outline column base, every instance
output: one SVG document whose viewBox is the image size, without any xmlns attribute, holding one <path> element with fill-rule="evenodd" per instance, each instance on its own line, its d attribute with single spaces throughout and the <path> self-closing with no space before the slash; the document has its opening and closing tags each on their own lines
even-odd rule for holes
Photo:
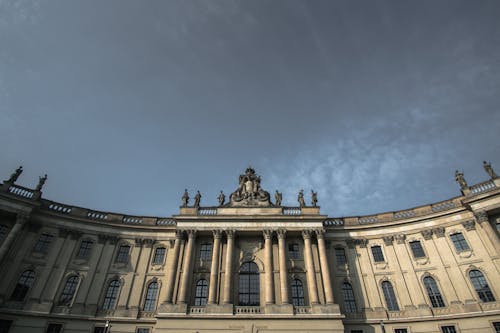
<svg viewBox="0 0 500 333">
<path fill-rule="evenodd" d="M 264 313 L 267 314 L 288 314 L 293 315 L 294 312 L 293 305 L 289 304 L 266 304 L 264 307 Z"/>
<path fill-rule="evenodd" d="M 234 312 L 234 309 L 233 304 L 207 304 L 205 308 L 205 313 L 218 314 L 231 314 L 231 316 Z"/>
</svg>

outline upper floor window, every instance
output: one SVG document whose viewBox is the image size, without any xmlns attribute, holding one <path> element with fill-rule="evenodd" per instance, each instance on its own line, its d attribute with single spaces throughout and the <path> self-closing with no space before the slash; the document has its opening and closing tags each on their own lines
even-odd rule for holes
<svg viewBox="0 0 500 333">
<path fill-rule="evenodd" d="M 289 258 L 292 259 L 299 259 L 300 257 L 300 249 L 298 244 L 296 243 L 291 243 L 290 245 L 289 243 L 288 250 Z"/>
<path fill-rule="evenodd" d="M 211 260 L 212 248 L 212 244 L 204 243 L 206 244 L 201 244 L 200 249 L 200 259 L 203 260 Z"/>
<path fill-rule="evenodd" d="M 451 234 L 450 237 L 454 245 L 457 252 L 460 252 L 469 250 L 470 248 L 462 233 L 458 232 L 458 233 Z"/>
<path fill-rule="evenodd" d="M 82 240 L 80 244 L 79 251 L 78 249 L 77 257 L 82 258 L 88 258 L 90 255 L 94 242 L 91 240 L 87 240 Z"/>
<path fill-rule="evenodd" d="M 346 282 L 342 284 L 342 290 L 344 302 L 345 311 L 348 313 L 352 313 L 357 311 L 357 309 L 354 294 L 352 287 L 350 283 Z"/>
<path fill-rule="evenodd" d="M 372 246 L 371 249 L 374 261 L 377 262 L 384 262 L 385 260 L 381 247 L 382 246 L 376 245 L 374 246 Z"/>
<path fill-rule="evenodd" d="M 148 328 L 137 328 L 136 333 L 150 333 L 150 329 Z"/>
<path fill-rule="evenodd" d="M 155 249 L 155 252 L 153 260 L 153 264 L 163 264 L 166 252 L 166 248 L 162 247 L 159 247 Z"/>
<path fill-rule="evenodd" d="M 335 248 L 335 256 L 337 264 L 338 265 L 343 265 L 347 263 L 346 257 L 345 250 L 344 248 Z"/>
<path fill-rule="evenodd" d="M 388 281 L 384 281 L 383 283 L 382 281 L 382 288 L 388 311 L 399 311 L 399 307 L 397 301 L 392 284 Z"/>
<path fill-rule="evenodd" d="M 120 263 L 126 263 L 128 262 L 129 256 L 130 246 L 128 245 L 121 245 L 118 250 L 115 262 Z"/>
<path fill-rule="evenodd" d="M 258 266 L 252 262 L 246 262 L 241 265 L 239 275 L 239 305 L 248 306 L 260 306 L 260 296 L 259 273 Z"/>
<path fill-rule="evenodd" d="M 444 307 L 445 305 L 439 289 L 436 282 L 435 281 L 432 277 L 428 276 L 423 279 L 423 280 L 428 296 L 431 302 L 432 307 L 436 308 L 439 307 Z"/>
<path fill-rule="evenodd" d="M 441 326 L 441 332 L 444 333 L 457 333 L 455 326 Z"/>
<path fill-rule="evenodd" d="M 495 298 L 483 274 L 478 270 L 470 270 L 469 275 L 470 279 L 479 297 L 482 302 L 491 302 L 495 301 Z"/>
<path fill-rule="evenodd" d="M 208 289 L 208 285 L 207 280 L 203 279 L 199 279 L 196 285 L 195 296 L 195 306 L 205 306 L 207 303 Z"/>
<path fill-rule="evenodd" d="M 394 330 L 394 333 L 406 333 L 408 332 L 406 328 L 398 328 Z"/>
<path fill-rule="evenodd" d="M 60 305 L 70 305 L 72 301 L 79 282 L 79 277 L 77 276 L 70 276 L 66 281 L 65 285 L 61 294 L 59 302 Z"/>
<path fill-rule="evenodd" d="M 158 284 L 155 280 L 148 285 L 148 286 L 146 294 L 144 306 L 143 310 L 146 311 L 154 311 L 156 306 L 156 302 L 158 291 Z"/>
<path fill-rule="evenodd" d="M 21 275 L 14 289 L 10 298 L 11 300 L 20 302 L 24 301 L 25 298 L 28 292 L 32 286 L 35 278 L 35 272 L 31 270 L 25 270 Z"/>
<path fill-rule="evenodd" d="M 294 279 L 291 284 L 292 302 L 293 306 L 303 306 L 305 305 L 304 294 L 303 286 L 302 282 L 298 279 Z"/>
<path fill-rule="evenodd" d="M 500 322 L 494 322 L 492 323 L 495 330 L 495 333 L 500 333 Z"/>
<path fill-rule="evenodd" d="M 46 330 L 46 333 L 61 333 L 63 330 L 63 325 L 58 323 L 49 323 Z"/>
<path fill-rule="evenodd" d="M 417 241 L 413 241 L 409 242 L 411 250 L 413 254 L 414 258 L 422 258 L 426 257 L 425 253 L 420 241 L 416 240 Z"/>
<path fill-rule="evenodd" d="M 117 299 L 120 286 L 120 281 L 118 280 L 112 280 L 108 285 L 104 299 L 102 308 L 105 310 L 109 310 L 114 309 Z"/>
<path fill-rule="evenodd" d="M 50 244 L 53 238 L 53 235 L 43 233 L 45 234 L 40 235 L 40 236 L 34 248 L 34 252 L 43 253 L 47 253 L 49 249 Z"/>
</svg>

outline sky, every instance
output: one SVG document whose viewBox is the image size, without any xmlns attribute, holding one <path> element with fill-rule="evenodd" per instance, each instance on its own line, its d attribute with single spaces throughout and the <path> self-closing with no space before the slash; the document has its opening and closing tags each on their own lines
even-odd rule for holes
<svg viewBox="0 0 500 333">
<path fill-rule="evenodd" d="M 311 188 L 317 191 L 322 213 L 334 217 L 364 215 L 404 209 L 461 195 L 453 175 L 458 168 L 471 185 L 489 179 L 481 164 L 486 159 L 500 172 L 500 2 L 495 0 L 466 1 L 404 0 L 360 1 L 237 0 L 101 1 L 0 0 L 0 178 L 5 180 L 21 164 L 25 170 L 17 183 L 34 189 L 40 175 L 48 174 L 42 197 L 71 205 L 134 215 L 165 216 L 177 214 L 184 189 L 202 192 L 202 206 L 216 205 L 220 189 L 228 195 L 236 189 L 239 175 L 251 165 L 262 178 L 262 187 L 269 192 L 282 191 L 284 205 L 297 206 L 297 191 L 304 189 L 308 203 Z"/>
</svg>

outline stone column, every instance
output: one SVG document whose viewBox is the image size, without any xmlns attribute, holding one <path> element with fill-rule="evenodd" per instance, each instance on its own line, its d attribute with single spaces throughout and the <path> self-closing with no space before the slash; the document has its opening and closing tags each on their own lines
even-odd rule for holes
<svg viewBox="0 0 500 333">
<path fill-rule="evenodd" d="M 278 238 L 279 254 L 280 279 L 281 303 L 284 304 L 289 304 L 288 286 L 287 265 L 287 260 L 285 242 L 286 230 L 281 229 L 277 231 Z"/>
<path fill-rule="evenodd" d="M 274 304 L 274 292 L 273 273 L 272 244 L 272 240 L 273 230 L 264 230 L 263 233 L 265 240 L 265 283 L 266 287 L 265 292 L 265 300 L 266 304 Z"/>
<path fill-rule="evenodd" d="M 231 304 L 231 296 L 232 268 L 234 241 L 234 231 L 230 230 L 226 231 L 227 243 L 227 249 L 225 265 L 224 293 L 223 294 L 223 304 Z"/>
<path fill-rule="evenodd" d="M 23 213 L 18 213 L 16 218 L 16 222 L 5 239 L 0 248 L 0 262 L 3 262 L 2 261 L 6 255 L 12 244 L 19 234 L 22 228 L 26 223 L 28 219 L 28 215 Z"/>
<path fill-rule="evenodd" d="M 221 230 L 214 230 L 213 233 L 214 238 L 212 256 L 211 268 L 209 288 L 208 297 L 208 304 L 214 304 L 216 300 L 219 270 L 219 256 L 220 250 Z"/>
<path fill-rule="evenodd" d="M 325 231 L 320 229 L 321 230 L 316 230 L 316 234 L 317 238 L 321 271 L 325 293 L 326 304 L 334 304 L 334 299 L 331 281 L 330 270 L 329 270 L 327 254 L 324 237 Z"/>
<path fill-rule="evenodd" d="M 183 271 L 178 301 L 177 304 L 186 304 L 187 291 L 189 287 L 189 280 L 191 276 L 191 264 L 194 248 L 196 237 L 196 230 L 190 230 L 186 233 L 188 233 L 188 242 L 186 246 L 186 252 L 184 258 L 183 267 Z"/>
<path fill-rule="evenodd" d="M 179 253 L 180 249 L 180 245 L 182 241 L 183 231 L 176 231 L 174 247 L 172 256 L 173 256 L 171 263 L 167 269 L 167 295 L 164 303 L 172 303 L 173 293 L 175 285 L 175 280 L 178 263 Z"/>
<path fill-rule="evenodd" d="M 312 230 L 303 230 L 302 234 L 304 241 L 304 256 L 305 264 L 307 272 L 307 278 L 309 295 L 310 305 L 318 304 L 318 297 L 317 286 L 314 267 L 312 251 L 311 246 L 311 240 Z"/>
</svg>

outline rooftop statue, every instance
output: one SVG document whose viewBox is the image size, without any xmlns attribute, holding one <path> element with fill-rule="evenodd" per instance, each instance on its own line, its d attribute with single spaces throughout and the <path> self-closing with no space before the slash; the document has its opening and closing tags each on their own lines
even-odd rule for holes
<svg viewBox="0 0 500 333">
<path fill-rule="evenodd" d="M 483 166 L 486 172 L 487 172 L 491 179 L 494 179 L 498 177 L 498 176 L 493 169 L 491 165 L 492 164 L 485 161 L 483 161 Z"/>
<path fill-rule="evenodd" d="M 182 207 L 187 207 L 189 202 L 189 195 L 187 190 L 186 188 L 182 197 Z"/>
<path fill-rule="evenodd" d="M 200 207 L 201 195 L 199 191 L 198 190 L 194 198 L 194 207 Z"/>
<path fill-rule="evenodd" d="M 311 203 L 313 207 L 317 207 L 317 203 L 318 201 L 317 196 L 317 192 L 314 192 L 312 189 L 311 191 Z"/>
<path fill-rule="evenodd" d="M 219 196 L 218 195 L 219 206 L 223 206 L 225 202 L 225 196 L 222 190 L 221 189 Z"/>
<path fill-rule="evenodd" d="M 278 190 L 276 190 L 275 195 L 275 205 L 277 206 L 281 206 L 282 198 L 282 193 L 278 192 Z"/>
<path fill-rule="evenodd" d="M 299 203 L 300 208 L 301 207 L 305 207 L 304 193 L 303 189 L 301 189 L 298 194 L 298 199 L 297 199 Z"/>
<path fill-rule="evenodd" d="M 41 190 L 43 187 L 47 179 L 47 175 L 46 173 L 43 177 L 39 177 L 39 182 L 35 190 L 36 191 L 41 191 Z"/>
<path fill-rule="evenodd" d="M 271 206 L 270 197 L 269 192 L 263 190 L 260 185 L 261 180 L 260 176 L 257 176 L 254 170 L 250 167 L 246 169 L 245 174 L 239 175 L 239 184 L 237 190 L 233 192 L 230 196 L 230 206 Z"/>
<path fill-rule="evenodd" d="M 455 178 L 456 182 L 460 185 L 460 187 L 462 190 L 468 188 L 468 186 L 463 173 L 456 170 L 455 174 Z"/>
<path fill-rule="evenodd" d="M 16 169 L 14 173 L 13 172 L 8 180 L 8 182 L 13 183 L 15 183 L 23 171 L 22 166 L 18 166 L 20 167 Z"/>
</svg>

